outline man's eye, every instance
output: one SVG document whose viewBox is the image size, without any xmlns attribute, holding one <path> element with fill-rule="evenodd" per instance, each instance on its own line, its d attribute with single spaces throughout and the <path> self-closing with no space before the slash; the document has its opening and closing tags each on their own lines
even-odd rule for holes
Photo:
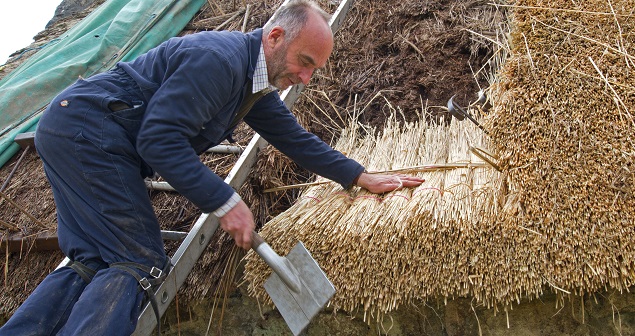
<svg viewBox="0 0 635 336">
<path fill-rule="evenodd" d="M 300 58 L 300 64 L 304 67 L 309 67 L 311 64 L 308 60 L 304 58 Z"/>
</svg>

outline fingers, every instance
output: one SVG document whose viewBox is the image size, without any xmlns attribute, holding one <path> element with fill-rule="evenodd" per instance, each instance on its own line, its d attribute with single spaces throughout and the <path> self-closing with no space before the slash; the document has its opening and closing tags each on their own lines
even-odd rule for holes
<svg viewBox="0 0 635 336">
<path fill-rule="evenodd" d="M 232 232 L 234 233 L 228 232 L 233 238 L 235 242 L 236 246 L 237 246 L 243 249 L 248 250 L 251 248 L 251 239 L 248 235 L 243 232 Z"/>
<path fill-rule="evenodd" d="M 247 250 L 251 247 L 251 239 L 250 237 L 246 237 L 244 233 L 240 230 L 231 229 L 233 230 L 231 232 L 227 230 L 226 230 L 233 238 L 237 246 Z"/>
<path fill-rule="evenodd" d="M 252 213 L 244 202 L 242 200 L 222 217 L 220 219 L 221 228 L 229 234 L 235 241 L 236 245 L 246 250 L 251 248 L 251 236 L 255 226 Z"/>
<path fill-rule="evenodd" d="M 383 193 L 410 187 L 416 187 L 425 181 L 425 179 L 417 177 L 398 174 L 393 175 L 383 174 L 372 174 L 362 173 L 358 179 L 357 185 L 364 188 L 369 191 L 375 193 Z"/>
<path fill-rule="evenodd" d="M 396 175 L 394 176 L 398 179 L 396 187 L 394 190 L 400 190 L 404 188 L 415 187 L 421 185 L 424 181 L 425 183 L 425 179 L 417 177 L 402 175 Z"/>
<path fill-rule="evenodd" d="M 236 245 L 248 251 L 251 247 L 251 231 L 253 230 L 242 230 L 244 231 L 239 231 L 235 236 L 235 241 Z"/>
<path fill-rule="evenodd" d="M 399 177 L 403 180 L 409 181 L 413 181 L 424 182 L 425 180 L 425 179 L 420 177 L 408 175 L 400 174 L 393 175 Z"/>
<path fill-rule="evenodd" d="M 405 177 L 400 177 L 403 187 L 415 187 L 421 185 L 424 181 L 425 183 L 425 179 L 419 177 L 409 176 L 403 176 Z"/>
</svg>

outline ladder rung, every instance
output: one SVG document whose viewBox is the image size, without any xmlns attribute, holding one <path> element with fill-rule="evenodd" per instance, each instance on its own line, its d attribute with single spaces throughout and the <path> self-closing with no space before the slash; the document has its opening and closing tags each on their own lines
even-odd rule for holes
<svg viewBox="0 0 635 336">
<path fill-rule="evenodd" d="M 234 145 L 217 145 L 206 150 L 207 153 L 217 153 L 236 154 L 240 154 L 244 151 L 241 147 Z"/>
<path fill-rule="evenodd" d="M 164 240 L 168 240 L 179 241 L 183 240 L 187 236 L 188 232 L 173 231 L 161 230 L 161 235 Z"/>
</svg>

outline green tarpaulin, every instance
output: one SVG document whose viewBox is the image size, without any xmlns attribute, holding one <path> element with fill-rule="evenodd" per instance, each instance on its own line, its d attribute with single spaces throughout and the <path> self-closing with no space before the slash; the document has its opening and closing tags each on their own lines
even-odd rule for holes
<svg viewBox="0 0 635 336">
<path fill-rule="evenodd" d="M 40 113 L 55 96 L 80 76 L 85 77 L 110 69 L 119 61 L 126 61 L 132 59 L 180 32 L 206 1 L 204 0 L 109 0 L 67 32 L 38 52 L 0 81 L 0 167 L 6 163 L 20 148 L 13 140 L 17 134 L 35 129 Z"/>
</svg>

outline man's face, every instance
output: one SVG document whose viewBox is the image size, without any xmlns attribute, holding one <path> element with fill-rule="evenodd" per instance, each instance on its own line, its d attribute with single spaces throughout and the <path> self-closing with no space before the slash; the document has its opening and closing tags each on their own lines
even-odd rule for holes
<svg viewBox="0 0 635 336">
<path fill-rule="evenodd" d="M 280 48 L 274 49 L 273 48 L 271 56 L 267 58 L 269 82 L 280 90 L 283 90 L 296 83 L 302 82 L 299 76 L 288 71 L 287 70 L 287 60 L 288 46 L 281 46 Z"/>
<path fill-rule="evenodd" d="M 333 40 L 330 28 L 321 18 L 310 15 L 306 25 L 296 38 L 290 43 L 284 39 L 284 30 L 279 27 L 274 27 L 265 40 L 269 47 L 265 49 L 269 79 L 270 83 L 282 90 L 287 88 L 292 85 L 302 83 L 307 85 L 315 69 L 323 67 L 326 63 L 333 47 Z"/>
</svg>

